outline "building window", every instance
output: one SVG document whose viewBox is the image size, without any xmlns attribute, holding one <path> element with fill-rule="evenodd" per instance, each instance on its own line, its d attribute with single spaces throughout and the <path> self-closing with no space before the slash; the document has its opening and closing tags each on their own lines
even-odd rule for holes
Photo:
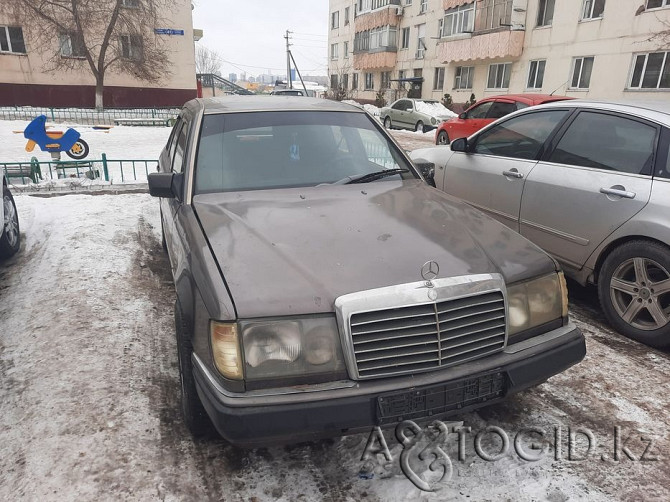
<svg viewBox="0 0 670 502">
<path fill-rule="evenodd" d="M 582 15 L 582 19 L 593 19 L 602 18 L 605 4 L 605 0 L 584 0 L 583 7 Z"/>
<path fill-rule="evenodd" d="M 477 10 L 475 24 L 475 31 L 481 31 L 499 28 L 500 27 L 510 27 L 511 23 L 511 16 L 513 4 L 513 0 L 481 0 L 477 2 Z"/>
<path fill-rule="evenodd" d="M 420 0 L 420 9 L 419 13 L 421 14 L 427 12 L 427 0 Z"/>
<path fill-rule="evenodd" d="M 433 84 L 433 90 L 439 90 L 441 91 L 444 87 L 444 81 L 445 69 L 446 68 L 443 67 L 439 68 L 435 68 Z"/>
<path fill-rule="evenodd" d="M 447 10 L 443 20 L 443 27 L 441 35 L 442 37 L 446 37 L 462 33 L 469 33 L 473 31 L 474 23 L 474 3 L 470 3 L 456 8 Z"/>
<path fill-rule="evenodd" d="M 338 58 L 338 44 L 336 43 L 332 44 L 331 45 L 331 60 L 337 60 Z"/>
<path fill-rule="evenodd" d="M 358 88 L 358 73 L 353 73 L 352 76 L 352 87 L 351 85 L 352 90 L 357 90 Z"/>
<path fill-rule="evenodd" d="M 330 85 L 331 89 L 337 89 L 338 85 L 338 75 L 336 74 L 331 74 L 330 81 Z"/>
<path fill-rule="evenodd" d="M 123 7 L 132 8 L 139 8 L 140 6 L 140 0 L 122 0 L 122 5 Z"/>
<path fill-rule="evenodd" d="M 25 54 L 26 50 L 21 27 L 0 26 L 0 52 L 5 52 L 21 54 Z"/>
<path fill-rule="evenodd" d="M 573 67 L 571 83 L 570 87 L 576 89 L 588 89 L 590 84 L 590 79 L 594 61 L 594 57 L 582 57 L 573 59 Z"/>
<path fill-rule="evenodd" d="M 670 89 L 670 52 L 655 52 L 657 53 L 639 54 L 634 56 L 634 63 L 629 88 L 636 89 Z"/>
<path fill-rule="evenodd" d="M 537 60 L 535 61 L 530 61 L 528 78 L 527 87 L 529 89 L 541 89 L 543 85 L 543 79 L 545 71 L 546 64 L 546 60 Z"/>
<path fill-rule="evenodd" d="M 390 87 L 391 73 L 390 71 L 386 71 L 381 73 L 381 89 L 389 89 Z"/>
<path fill-rule="evenodd" d="M 416 59 L 424 59 L 426 47 L 425 42 L 425 34 L 426 24 L 422 24 L 417 26 L 417 46 Z"/>
<path fill-rule="evenodd" d="M 86 56 L 86 52 L 83 40 L 83 38 L 74 33 L 59 34 L 60 52 L 61 56 L 66 57 L 82 58 Z"/>
<path fill-rule="evenodd" d="M 652 9 L 670 6 L 670 0 L 647 0 L 646 10 L 647 9 Z"/>
<path fill-rule="evenodd" d="M 405 5 L 410 5 L 412 4 L 412 0 L 405 0 Z"/>
<path fill-rule="evenodd" d="M 488 89 L 505 89 L 509 88 L 510 75 L 512 63 L 502 63 L 500 64 L 491 64 L 489 67 L 487 86 Z"/>
<path fill-rule="evenodd" d="M 121 47 L 122 58 L 138 61 L 143 60 L 143 41 L 141 35 L 120 35 Z"/>
<path fill-rule="evenodd" d="M 345 59 L 349 58 L 349 43 L 350 42 L 346 41 L 342 44 L 344 45 L 343 49 L 344 53 L 344 57 Z"/>
<path fill-rule="evenodd" d="M 455 72 L 454 89 L 472 89 L 472 84 L 474 71 L 474 67 L 464 67 L 460 66 L 462 67 L 457 67 Z"/>
<path fill-rule="evenodd" d="M 407 27 L 402 29 L 401 36 L 401 49 L 405 49 L 409 48 L 410 38 L 410 29 L 411 28 Z"/>
<path fill-rule="evenodd" d="M 335 29 L 339 28 L 339 11 L 336 11 L 331 13 L 331 29 Z"/>
<path fill-rule="evenodd" d="M 348 80 L 349 75 L 345 73 L 342 77 L 342 89 L 347 90 L 348 88 L 348 84 L 349 84 Z"/>
<path fill-rule="evenodd" d="M 396 27 L 386 26 L 356 33 L 354 37 L 354 53 L 382 50 L 389 48 L 396 48 Z"/>
<path fill-rule="evenodd" d="M 365 90 L 373 90 L 374 88 L 374 78 L 373 73 L 365 73 Z"/>
<path fill-rule="evenodd" d="M 537 26 L 548 26 L 552 25 L 555 4 L 555 0 L 539 0 L 539 4 L 537 20 Z"/>
<path fill-rule="evenodd" d="M 346 7 L 344 11 L 344 24 L 345 26 L 349 25 L 350 11 L 350 7 Z"/>
</svg>

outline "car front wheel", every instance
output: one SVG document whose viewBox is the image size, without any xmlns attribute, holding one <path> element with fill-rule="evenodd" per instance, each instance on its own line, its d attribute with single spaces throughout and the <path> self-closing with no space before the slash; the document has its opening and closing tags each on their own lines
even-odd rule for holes
<svg viewBox="0 0 670 502">
<path fill-rule="evenodd" d="M 390 129 L 392 128 L 392 124 L 391 119 L 388 115 L 384 120 L 384 126 L 386 129 Z"/>
<path fill-rule="evenodd" d="M 442 130 L 438 133 L 436 143 L 438 145 L 446 145 L 450 143 L 450 141 L 447 132 L 443 130 Z"/>
<path fill-rule="evenodd" d="M 670 346 L 670 249 L 656 242 L 644 241 L 631 241 L 616 248 L 608 255 L 603 264 L 599 275 L 598 286 L 599 297 L 605 315 L 614 328 L 626 336 L 651 346 L 658 347 Z"/>
<path fill-rule="evenodd" d="M 178 299 L 175 304 L 175 323 L 180 379 L 182 412 L 185 424 L 194 437 L 199 437 L 213 434 L 213 426 L 198 396 L 193 371 L 192 355 L 193 351 L 189 327 L 184 319 L 180 303 Z"/>
<path fill-rule="evenodd" d="M 4 259 L 12 256 L 17 253 L 20 247 L 20 233 L 18 215 L 13 197 L 8 187 L 3 185 L 3 198 L 2 202 L 4 207 L 4 214 L 3 231 L 0 237 L 0 258 Z"/>
</svg>

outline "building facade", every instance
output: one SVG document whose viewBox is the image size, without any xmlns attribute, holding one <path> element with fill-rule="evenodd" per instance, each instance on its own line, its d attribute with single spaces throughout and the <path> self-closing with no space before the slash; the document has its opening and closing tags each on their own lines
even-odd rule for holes
<svg viewBox="0 0 670 502">
<path fill-rule="evenodd" d="M 0 106 L 94 107 L 95 101 L 95 79 L 74 38 L 65 34 L 54 35 L 52 47 L 46 47 L 34 42 L 33 32 L 39 29 L 37 24 L 27 23 L 16 18 L 8 10 L 0 7 Z M 137 107 L 180 106 L 197 95 L 194 48 L 194 35 L 190 0 L 176 0 L 163 14 L 162 25 L 149 27 L 141 37 L 134 35 L 121 36 L 109 43 L 118 44 L 124 57 L 136 57 L 142 46 L 154 43 L 154 36 L 164 42 L 169 61 L 160 82 L 150 83 L 134 77 L 131 73 L 117 70 L 112 67 L 106 72 L 104 82 L 104 107 Z M 69 69 L 53 69 L 54 54 L 73 63 Z M 124 0 L 124 7 L 131 8 L 136 4 L 137 0 Z"/>
<path fill-rule="evenodd" d="M 372 100 L 381 95 L 388 102 L 403 96 L 440 99 L 449 93 L 454 103 L 467 102 L 473 93 L 477 99 L 498 94 L 531 92 L 561 94 L 576 97 L 615 100 L 647 100 L 670 99 L 670 0 L 330 0 L 329 41 L 329 70 L 331 88 L 341 88 L 349 98 Z"/>
</svg>

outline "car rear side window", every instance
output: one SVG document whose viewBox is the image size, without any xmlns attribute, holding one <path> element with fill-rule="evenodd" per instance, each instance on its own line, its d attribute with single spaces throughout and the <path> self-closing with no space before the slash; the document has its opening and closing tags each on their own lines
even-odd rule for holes
<svg viewBox="0 0 670 502">
<path fill-rule="evenodd" d="M 484 154 L 523 159 L 535 159 L 544 143 L 557 126 L 569 112 L 565 110 L 552 110 L 525 114 L 512 118 L 494 126 L 480 134 L 475 143 L 474 153 Z"/>
<path fill-rule="evenodd" d="M 517 110 L 515 103 L 501 102 L 496 101 L 490 108 L 487 114 L 487 119 L 497 119 L 505 116 Z"/>
<path fill-rule="evenodd" d="M 583 111 L 574 120 L 560 140 L 548 159 L 550 162 L 636 174 L 650 174 L 654 157 L 654 149 L 656 142 L 657 128 L 633 119 L 602 113 Z"/>
</svg>

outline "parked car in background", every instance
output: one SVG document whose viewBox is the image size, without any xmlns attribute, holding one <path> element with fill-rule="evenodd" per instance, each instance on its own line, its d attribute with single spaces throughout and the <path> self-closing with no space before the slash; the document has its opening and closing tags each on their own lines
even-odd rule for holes
<svg viewBox="0 0 670 502">
<path fill-rule="evenodd" d="M 468 137 L 492 122 L 513 112 L 528 107 L 551 102 L 574 99 L 570 97 L 539 94 L 510 94 L 490 97 L 480 100 L 458 116 L 440 124 L 437 129 L 435 139 L 436 145 L 445 145 L 456 139 L 463 137 Z"/>
<path fill-rule="evenodd" d="M 4 222 L 0 229 L 0 259 L 8 258 L 17 253 L 20 247 L 20 232 L 18 215 L 13 197 L 8 187 L 8 182 L 3 173 L 1 180 L 2 180 L 2 193 L 3 199 L 0 205 L 0 222 Z"/>
<path fill-rule="evenodd" d="M 305 96 L 305 92 L 303 90 L 295 89 L 276 89 L 270 93 L 271 95 L 290 96 Z"/>
<path fill-rule="evenodd" d="M 266 446 L 270 442 L 288 442 L 367 431 L 374 425 L 393 427 L 403 419 L 435 419 L 484 406 L 543 381 L 580 361 L 585 353 L 584 336 L 568 320 L 565 282 L 557 263 L 537 246 L 470 206 L 427 185 L 422 174 L 376 120 L 355 105 L 305 97 L 278 100 L 245 96 L 187 102 L 159 159 L 160 172 L 149 174 L 149 191 L 160 199 L 162 226 L 176 288 L 175 320 L 184 421 L 195 435 L 206 431 L 210 419 L 223 437 L 233 443 Z"/>
<path fill-rule="evenodd" d="M 453 140 L 450 149 L 439 147 L 412 152 L 412 157 L 435 164 L 437 187 L 468 202 L 517 231 L 557 258 L 569 275 L 581 284 L 596 283 L 603 310 L 611 325 L 626 336 L 657 347 L 670 346 L 670 105 L 666 102 L 645 106 L 578 101 L 562 101 L 519 112 L 502 119 L 470 137 Z"/>
<path fill-rule="evenodd" d="M 457 116 L 445 107 L 439 101 L 433 100 L 427 100 L 404 98 L 396 101 L 389 106 L 381 108 L 380 113 L 380 119 L 386 129 L 398 128 L 424 132 L 432 130 L 444 121 Z"/>
</svg>

